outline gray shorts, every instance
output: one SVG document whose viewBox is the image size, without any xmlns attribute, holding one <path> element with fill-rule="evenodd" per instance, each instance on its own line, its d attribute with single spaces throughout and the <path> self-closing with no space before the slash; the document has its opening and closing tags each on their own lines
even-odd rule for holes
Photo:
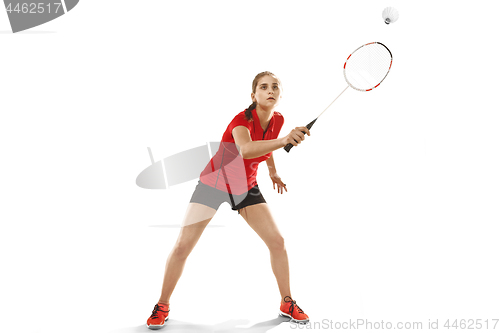
<svg viewBox="0 0 500 333">
<path fill-rule="evenodd" d="M 266 202 L 257 184 L 246 193 L 239 195 L 234 195 L 214 188 L 199 181 L 191 198 L 190 202 L 199 203 L 210 207 L 218 211 L 219 206 L 224 202 L 228 202 L 232 209 L 236 211 L 245 207 L 261 203 L 266 203 Z"/>
</svg>

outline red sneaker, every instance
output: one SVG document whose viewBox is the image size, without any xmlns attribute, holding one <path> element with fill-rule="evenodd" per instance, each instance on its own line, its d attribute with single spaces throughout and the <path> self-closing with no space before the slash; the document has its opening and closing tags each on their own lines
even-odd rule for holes
<svg viewBox="0 0 500 333">
<path fill-rule="evenodd" d="M 286 303 L 281 303 L 280 310 L 280 314 L 281 316 L 285 316 L 291 318 L 291 320 L 290 321 L 302 324 L 309 322 L 309 318 L 303 311 L 290 296 L 287 296 L 282 300 Z"/>
<path fill-rule="evenodd" d="M 168 305 L 160 303 L 156 304 L 151 316 L 149 317 L 147 321 L 147 325 L 149 329 L 159 329 L 163 327 L 165 323 L 166 320 L 168 320 L 169 309 L 169 305 Z"/>
</svg>

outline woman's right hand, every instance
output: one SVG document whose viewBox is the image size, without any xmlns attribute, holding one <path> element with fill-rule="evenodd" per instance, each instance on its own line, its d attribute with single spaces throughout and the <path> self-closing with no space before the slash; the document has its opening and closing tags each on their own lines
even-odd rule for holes
<svg viewBox="0 0 500 333">
<path fill-rule="evenodd" d="M 291 131 L 288 135 L 283 138 L 284 146 L 285 146 L 290 143 L 294 146 L 296 146 L 302 142 L 305 138 L 305 134 L 309 135 L 310 137 L 310 132 L 308 128 L 303 126 L 304 127 L 297 127 Z"/>
</svg>

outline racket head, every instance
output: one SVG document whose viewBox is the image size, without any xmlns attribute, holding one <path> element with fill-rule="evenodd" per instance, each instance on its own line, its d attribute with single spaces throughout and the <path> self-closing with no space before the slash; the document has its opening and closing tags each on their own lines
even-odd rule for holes
<svg viewBox="0 0 500 333">
<path fill-rule="evenodd" d="M 361 46 L 351 53 L 344 64 L 344 76 L 346 81 L 351 88 L 360 91 L 369 91 L 379 86 L 388 74 L 391 68 L 393 59 L 391 51 L 383 44 L 378 42 L 372 42 Z"/>
</svg>

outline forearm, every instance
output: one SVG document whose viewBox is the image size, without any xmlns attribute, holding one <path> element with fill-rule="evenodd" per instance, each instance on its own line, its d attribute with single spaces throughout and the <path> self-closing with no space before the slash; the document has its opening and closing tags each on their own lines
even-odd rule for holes
<svg viewBox="0 0 500 333">
<path fill-rule="evenodd" d="M 244 159 L 250 159 L 259 157 L 269 153 L 280 148 L 284 147 L 285 145 L 282 138 L 272 140 L 254 141 L 248 142 L 240 148 L 240 153 Z"/>
<path fill-rule="evenodd" d="M 272 156 L 268 159 L 266 161 L 268 167 L 269 173 L 271 176 L 277 173 L 274 161 L 273 155 L 270 155 Z"/>
</svg>

